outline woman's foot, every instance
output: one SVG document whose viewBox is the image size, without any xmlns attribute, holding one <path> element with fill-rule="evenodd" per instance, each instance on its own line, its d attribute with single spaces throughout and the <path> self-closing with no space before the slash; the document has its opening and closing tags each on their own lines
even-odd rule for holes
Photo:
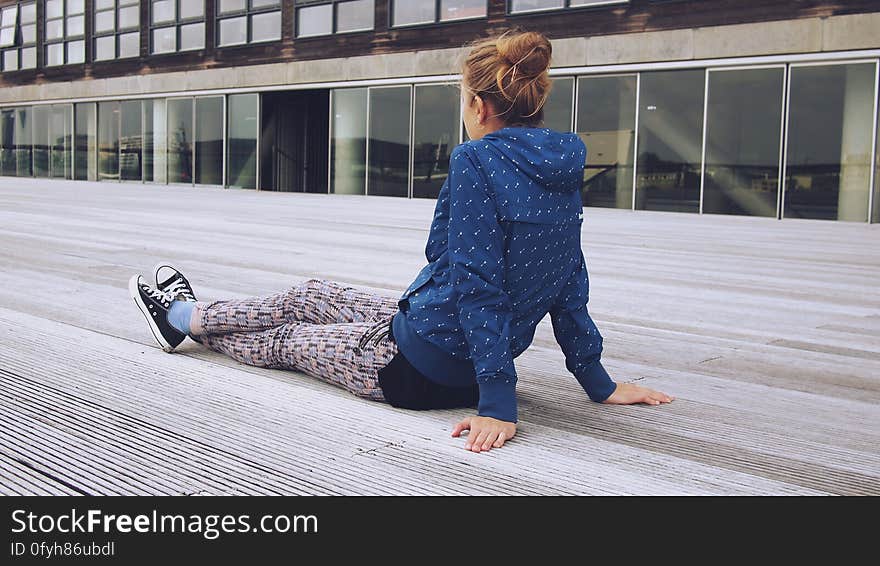
<svg viewBox="0 0 880 566">
<path fill-rule="evenodd" d="M 129 292 L 135 303 L 146 319 L 154 337 L 164 351 L 171 352 L 185 339 L 187 335 L 174 328 L 168 321 L 168 310 L 176 297 L 170 293 L 161 291 L 147 284 L 143 275 L 133 275 L 129 282 Z"/>
</svg>

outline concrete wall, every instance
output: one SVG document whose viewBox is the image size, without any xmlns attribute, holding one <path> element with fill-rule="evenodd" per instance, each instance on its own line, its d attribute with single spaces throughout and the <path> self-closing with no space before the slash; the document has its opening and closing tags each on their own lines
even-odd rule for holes
<svg viewBox="0 0 880 566">
<path fill-rule="evenodd" d="M 763 55 L 770 55 L 880 48 L 880 13 L 862 14 L 651 32 L 554 40 L 554 67 L 591 66 Z M 91 97 L 109 97 L 213 89 L 268 86 L 351 80 L 455 74 L 463 50 L 453 48 L 341 58 L 156 74 L 10 87 L 0 89 L 0 104 Z"/>
</svg>

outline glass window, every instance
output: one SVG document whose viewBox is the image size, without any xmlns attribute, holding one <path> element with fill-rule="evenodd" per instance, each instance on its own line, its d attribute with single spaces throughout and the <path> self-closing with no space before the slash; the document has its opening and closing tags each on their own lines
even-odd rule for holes
<svg viewBox="0 0 880 566">
<path fill-rule="evenodd" d="M 0 47 L 12 47 L 15 43 L 15 34 L 17 29 L 18 19 L 18 5 L 13 5 L 0 9 Z"/>
<path fill-rule="evenodd" d="M 237 17 L 235 18 L 228 18 L 220 20 L 219 25 L 219 33 L 218 46 L 224 46 L 237 45 L 247 43 L 247 17 Z"/>
<path fill-rule="evenodd" d="M 242 94 L 228 96 L 228 127 L 227 186 L 250 189 L 256 189 L 257 155 L 257 139 L 259 132 L 259 94 Z"/>
<path fill-rule="evenodd" d="M 142 180 L 143 159 L 142 154 L 142 101 L 121 101 L 120 110 L 119 166 L 119 172 L 121 180 Z"/>
<path fill-rule="evenodd" d="M 252 42 L 276 41 L 281 39 L 281 11 L 277 11 L 252 15 L 250 27 L 251 37 Z"/>
<path fill-rule="evenodd" d="M 367 133 L 367 88 L 353 88 L 351 89 L 337 89 L 332 91 L 331 114 L 332 119 L 330 193 L 365 195 L 365 184 Z"/>
<path fill-rule="evenodd" d="M 408 197 L 409 164 L 410 102 L 411 86 L 369 88 L 369 119 L 368 174 L 367 194 Z"/>
<path fill-rule="evenodd" d="M 16 109 L 13 143 L 16 156 L 16 170 L 17 176 L 24 176 L 28 177 L 33 176 L 33 120 L 34 115 L 32 106 Z"/>
<path fill-rule="evenodd" d="M 630 0 L 510 0 L 509 4 L 511 13 L 564 8 L 572 7 L 599 6 L 609 4 L 617 4 L 626 3 Z"/>
<path fill-rule="evenodd" d="M 169 183 L 193 183 L 193 99 L 187 98 L 185 99 L 168 99 L 167 106 L 167 178 Z"/>
<path fill-rule="evenodd" d="M 19 54 L 17 50 L 10 50 L 3 53 L 2 67 L 4 71 L 13 71 L 19 68 L 18 64 L 18 60 Z"/>
<path fill-rule="evenodd" d="M 878 108 L 877 114 L 878 120 L 876 127 L 876 140 L 875 151 L 874 192 L 873 190 L 872 222 L 880 222 L 880 108 Z"/>
<path fill-rule="evenodd" d="M 11 109 L 0 111 L 0 175 L 5 176 L 17 176 L 14 136 L 15 132 L 15 110 Z"/>
<path fill-rule="evenodd" d="M 434 22 L 436 19 L 436 0 L 410 0 L 402 1 L 398 0 L 393 2 L 392 25 L 405 25 Z"/>
<path fill-rule="evenodd" d="M 0 8 L 0 71 L 5 72 L 36 68 L 36 6 L 34 1 L 21 2 Z M 63 24 L 60 29 L 63 35 Z M 60 58 L 63 62 L 63 51 Z"/>
<path fill-rule="evenodd" d="M 487 0 L 410 0 L 404 1 L 398 0 L 393 2 L 392 15 L 392 26 L 400 26 L 433 23 L 437 21 L 447 21 L 471 18 L 485 17 L 487 13 Z"/>
<path fill-rule="evenodd" d="M 254 42 L 276 41 L 281 39 L 281 7 L 280 0 L 252 0 L 248 2 L 244 0 L 218 0 L 218 46 L 225 46 L 239 45 Z"/>
<path fill-rule="evenodd" d="M 84 41 L 80 40 L 81 41 L 72 41 L 67 43 L 67 63 L 83 63 L 85 60 L 85 46 Z"/>
<path fill-rule="evenodd" d="M 702 150 L 703 102 L 705 87 L 705 70 L 686 70 L 642 73 L 640 89 L 637 175 L 636 182 L 636 209 L 699 212 Z"/>
<path fill-rule="evenodd" d="M 333 4 L 325 4 L 323 5 L 313 6 L 297 9 L 297 15 L 298 25 L 296 37 L 303 37 L 328 34 L 332 33 L 333 29 Z"/>
<path fill-rule="evenodd" d="M 565 0 L 510 0 L 510 9 L 511 13 L 560 8 L 565 7 Z"/>
<path fill-rule="evenodd" d="M 152 124 L 145 124 L 145 136 L 148 129 L 151 134 L 151 140 L 145 139 L 144 149 L 145 155 L 145 164 L 152 164 L 147 169 L 152 171 L 152 181 L 159 183 L 166 183 L 168 170 L 166 149 L 168 141 L 167 130 L 168 125 L 167 106 L 166 99 L 152 99 L 151 115 L 145 114 L 145 121 L 151 120 Z"/>
<path fill-rule="evenodd" d="M 177 17 L 177 13 L 176 0 L 153 0 L 152 5 L 152 24 L 158 24 L 172 22 L 176 21 Z"/>
<path fill-rule="evenodd" d="M 784 217 L 867 221 L 870 177 L 876 63 L 855 64 L 792 66 L 791 71 L 784 201 Z"/>
<path fill-rule="evenodd" d="M 45 105 L 33 106 L 33 115 L 34 177 L 48 177 L 50 173 L 49 168 L 49 121 L 50 107 Z"/>
<path fill-rule="evenodd" d="M 172 27 L 170 28 L 162 28 L 152 30 L 152 43 L 153 53 L 164 53 L 175 52 L 177 43 L 176 28 Z"/>
<path fill-rule="evenodd" d="M 151 53 L 157 54 L 200 49 L 205 48 L 205 7 L 204 0 L 151 0 L 151 23 L 153 28 L 151 32 Z"/>
<path fill-rule="evenodd" d="M 205 42 L 205 26 L 204 22 L 199 22 L 180 26 L 179 31 L 180 35 L 179 50 L 182 51 L 204 48 Z"/>
<path fill-rule="evenodd" d="M 637 79 L 635 75 L 580 77 L 578 83 L 576 129 L 587 149 L 582 198 L 583 206 L 594 206 L 631 209 L 633 205 L 632 199 Z"/>
<path fill-rule="evenodd" d="M 469 18 L 486 17 L 487 4 L 486 0 L 440 0 L 440 21 L 446 21 Z"/>
<path fill-rule="evenodd" d="M 709 94 L 707 106 L 707 121 L 703 199 L 703 212 L 775 217 L 777 212 L 784 72 L 782 68 L 709 71 Z"/>
<path fill-rule="evenodd" d="M 296 0 L 297 7 L 296 16 L 296 37 L 305 37 L 373 29 L 375 15 L 374 0 L 328 0 L 322 4 L 320 0 Z"/>
<path fill-rule="evenodd" d="M 141 155 L 143 164 L 142 173 L 143 181 L 150 182 L 154 180 L 154 100 L 144 100 L 142 103 L 142 134 Z"/>
<path fill-rule="evenodd" d="M 97 180 L 97 131 L 96 104 L 92 102 L 86 103 L 76 103 L 75 108 L 74 179 L 93 181 Z"/>
<path fill-rule="evenodd" d="M 234 12 L 244 11 L 247 7 L 247 0 L 218 0 L 218 14 L 223 15 Z"/>
<path fill-rule="evenodd" d="M 49 120 L 50 166 L 49 176 L 56 178 L 72 179 L 72 150 L 73 108 L 71 104 L 51 105 Z"/>
<path fill-rule="evenodd" d="M 416 85 L 415 90 L 415 111 L 413 159 L 413 197 L 436 198 L 448 175 L 448 169 L 451 150 L 459 144 L 460 126 L 460 91 L 457 85 Z"/>
<path fill-rule="evenodd" d="M 223 185 L 223 126 L 224 98 L 220 96 L 196 98 L 196 114 L 195 159 L 196 173 L 195 184 Z"/>
<path fill-rule="evenodd" d="M 119 144 L 120 106 L 118 101 L 98 103 L 98 180 L 119 180 Z"/>
<path fill-rule="evenodd" d="M 574 78 L 553 78 L 551 91 L 543 107 L 543 126 L 561 132 L 570 132 L 572 128 Z"/>
<path fill-rule="evenodd" d="M 85 47 L 83 38 L 85 34 L 85 5 L 84 0 L 47 0 L 45 15 L 46 62 L 48 66 L 81 63 L 85 62 Z"/>
<path fill-rule="evenodd" d="M 130 33 L 119 35 L 119 57 L 122 58 L 135 57 L 140 55 L 140 33 L 137 32 Z"/>
<path fill-rule="evenodd" d="M 94 3 L 95 23 L 94 57 L 96 61 L 100 61 L 139 56 L 140 52 L 139 37 L 140 9 L 138 0 L 104 0 Z"/>
</svg>

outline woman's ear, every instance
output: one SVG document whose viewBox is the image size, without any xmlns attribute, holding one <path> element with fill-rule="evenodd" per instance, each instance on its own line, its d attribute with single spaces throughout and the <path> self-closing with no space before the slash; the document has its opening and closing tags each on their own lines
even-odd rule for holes
<svg viewBox="0 0 880 566">
<path fill-rule="evenodd" d="M 477 121 L 480 125 L 484 124 L 487 117 L 487 107 L 484 102 L 481 96 L 475 94 L 473 101 L 475 114 Z"/>
</svg>

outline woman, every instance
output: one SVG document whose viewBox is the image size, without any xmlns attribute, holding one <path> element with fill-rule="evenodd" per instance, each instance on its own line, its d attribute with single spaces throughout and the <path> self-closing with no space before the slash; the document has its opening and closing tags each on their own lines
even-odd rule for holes
<svg viewBox="0 0 880 566">
<path fill-rule="evenodd" d="M 599 362 L 603 340 L 587 311 L 588 277 L 581 245 L 582 206 L 580 192 L 587 148 L 577 135 L 540 127 L 551 84 L 548 74 L 552 44 L 536 32 L 509 32 L 473 44 L 462 65 L 462 117 L 470 139 L 452 151 L 448 176 L 439 195 L 425 252 L 428 262 L 399 299 L 370 294 L 338 282 L 314 279 L 267 297 L 198 302 L 186 277 L 169 265 L 156 266 L 156 289 L 137 274 L 130 280 L 130 293 L 147 319 L 155 338 L 166 351 L 172 351 L 186 336 L 249 365 L 296 370 L 338 384 L 357 395 L 411 409 L 477 407 L 479 415 L 465 418 L 453 428 L 453 437 L 469 430 L 464 448 L 478 452 L 501 446 L 516 433 L 515 359 L 530 345 L 537 325 L 549 312 L 554 334 L 565 355 L 566 366 L 593 401 L 612 404 L 669 403 L 672 396 L 631 384 L 615 384 Z"/>
</svg>

